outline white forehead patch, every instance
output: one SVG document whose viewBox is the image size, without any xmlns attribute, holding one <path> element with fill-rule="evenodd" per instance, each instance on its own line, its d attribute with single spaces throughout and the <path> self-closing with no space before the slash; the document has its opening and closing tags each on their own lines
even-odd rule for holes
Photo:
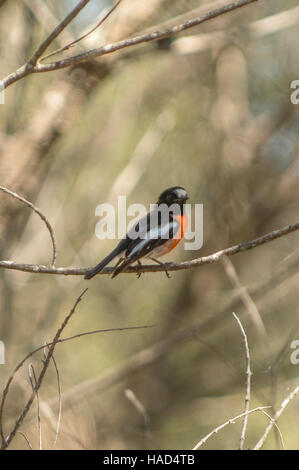
<svg viewBox="0 0 299 470">
<path fill-rule="evenodd" d="M 183 189 L 177 188 L 179 189 L 175 189 L 174 191 L 176 195 L 179 199 L 182 199 L 187 197 L 187 192 Z"/>
</svg>

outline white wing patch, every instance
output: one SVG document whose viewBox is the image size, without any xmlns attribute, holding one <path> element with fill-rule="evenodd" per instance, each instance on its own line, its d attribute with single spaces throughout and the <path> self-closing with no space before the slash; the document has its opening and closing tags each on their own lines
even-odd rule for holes
<svg viewBox="0 0 299 470">
<path fill-rule="evenodd" d="M 149 240 L 165 239 L 165 243 L 170 237 L 170 233 L 172 235 L 171 238 L 174 238 L 178 231 L 180 227 L 180 225 L 178 221 L 174 219 L 174 220 L 162 227 L 156 227 L 151 229 L 148 233 L 146 238 L 141 240 L 133 249 L 130 253 L 127 258 L 129 259 L 144 248 L 149 242 Z M 148 245 L 148 250 L 151 251 L 151 244 Z"/>
</svg>

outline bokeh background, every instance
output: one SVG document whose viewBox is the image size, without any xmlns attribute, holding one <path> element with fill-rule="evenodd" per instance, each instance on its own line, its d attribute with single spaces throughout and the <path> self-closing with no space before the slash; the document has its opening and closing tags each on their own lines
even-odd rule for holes
<svg viewBox="0 0 299 470">
<path fill-rule="evenodd" d="M 291 82 L 299 78 L 298 22 L 299 12 L 297 0 L 259 1 L 172 38 L 136 47 L 62 71 L 30 76 L 6 89 L 5 104 L 0 106 L 0 184 L 28 198 L 45 213 L 55 229 L 58 248 L 57 266 L 94 266 L 116 243 L 97 240 L 95 207 L 102 202 L 116 203 L 118 195 L 127 195 L 128 201 L 150 205 L 167 186 L 182 185 L 189 191 L 191 202 L 204 204 L 204 245 L 200 251 L 185 251 L 182 246 L 164 260 L 182 261 L 208 254 L 298 221 L 299 173 L 298 133 L 299 125 L 298 105 L 291 104 Z M 272 405 L 271 414 L 298 383 L 299 365 L 291 364 L 291 341 L 299 338 L 298 234 L 294 233 L 259 248 L 235 255 L 228 261 L 173 273 L 169 281 L 163 273 L 143 274 L 140 279 L 128 274 L 117 277 L 98 276 L 88 283 L 78 276 L 43 275 L 0 269 L 0 338 L 6 346 L 6 364 L 0 366 L 0 380 L 2 389 L 13 368 L 28 352 L 50 340 L 86 284 L 89 288 L 63 337 L 97 329 L 149 325 L 153 328 L 90 335 L 58 345 L 55 352 L 62 392 L 61 424 L 56 449 L 188 449 L 215 427 L 243 411 L 245 390 L 245 357 L 243 339 L 232 312 L 237 313 L 247 333 L 251 356 L 252 392 L 250 407 Z M 1 77 L 22 65 L 41 41 L 76 2 L 69 1 L 2 0 L 0 12 Z M 70 51 L 78 52 L 164 24 L 173 24 L 222 5 L 225 1 L 173 0 L 125 0 L 102 27 Z M 51 249 L 49 234 L 36 214 L 4 193 L 0 193 L 0 259 L 50 265 Z M 52 448 L 58 412 L 57 376 L 52 364 L 40 392 L 43 448 Z M 16 376 L 6 404 L 3 424 L 7 433 L 31 393 L 27 363 Z M 93 26 L 110 2 L 93 1 L 61 35 L 50 50 L 68 43 Z M 287 448 L 299 449 L 299 402 L 295 398 L 278 421 Z M 238 449 L 241 421 L 210 438 L 204 449 Z M 253 447 L 266 428 L 267 418 L 258 412 L 250 415 L 245 448 Z M 36 402 L 21 428 L 35 449 L 39 447 Z M 277 432 L 272 431 L 263 448 L 276 449 L 280 446 Z M 16 435 L 10 448 L 29 448 L 21 434 Z M 32 359 L 36 372 L 41 368 L 42 352 Z M 142 403 L 144 416 L 136 404 Z"/>
</svg>

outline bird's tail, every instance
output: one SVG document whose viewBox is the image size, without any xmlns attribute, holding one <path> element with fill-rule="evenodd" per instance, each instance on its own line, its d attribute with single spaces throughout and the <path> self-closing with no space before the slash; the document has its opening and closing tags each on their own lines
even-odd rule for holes
<svg viewBox="0 0 299 470">
<path fill-rule="evenodd" d="M 107 256 L 97 265 L 88 272 L 87 273 L 84 277 L 84 279 L 88 280 L 92 278 L 98 273 L 109 263 L 117 256 L 119 255 L 119 250 L 117 246 L 115 250 L 114 250 Z"/>
<path fill-rule="evenodd" d="M 119 266 L 115 268 L 112 274 L 111 278 L 113 278 L 115 277 L 122 272 L 124 268 L 125 268 L 133 262 L 125 259 Z"/>
<path fill-rule="evenodd" d="M 133 258 L 128 257 L 128 258 L 123 259 L 121 263 L 119 263 L 116 265 L 111 277 L 112 278 L 114 278 L 123 271 L 126 267 L 130 265 L 136 261 L 138 262 L 138 260 L 133 257 Z M 139 264 L 141 265 L 140 261 Z"/>
</svg>

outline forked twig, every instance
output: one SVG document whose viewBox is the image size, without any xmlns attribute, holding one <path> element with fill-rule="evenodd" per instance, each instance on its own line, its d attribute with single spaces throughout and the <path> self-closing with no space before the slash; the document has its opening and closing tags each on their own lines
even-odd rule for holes
<svg viewBox="0 0 299 470">
<path fill-rule="evenodd" d="M 0 403 L 0 436 L 4 442 L 3 423 L 3 413 L 4 407 L 9 390 L 14 377 L 17 372 L 29 358 L 33 356 L 37 352 L 48 348 L 54 344 L 54 340 L 53 342 L 46 343 L 27 354 L 17 365 L 9 378 L 3 391 L 2 396 Z M 88 335 L 99 333 L 113 332 L 117 331 L 134 330 L 139 329 L 150 328 L 155 325 L 146 325 L 144 326 L 122 327 L 117 328 L 101 329 L 80 333 L 69 337 L 56 340 L 56 344 L 68 341 Z M 61 399 L 61 395 L 59 395 L 58 407 L 60 405 Z"/>
<path fill-rule="evenodd" d="M 299 384 L 282 402 L 280 407 L 273 418 L 271 418 L 271 420 L 262 436 L 256 445 L 255 444 L 254 450 L 259 450 L 263 445 L 269 433 L 278 420 L 282 413 L 288 405 L 295 397 L 298 394 L 299 390 Z"/>
<path fill-rule="evenodd" d="M 48 47 L 65 28 L 68 24 L 72 22 L 73 20 L 79 13 L 91 0 L 80 0 L 78 3 L 71 11 L 56 27 L 40 45 L 36 50 L 25 66 L 30 66 L 34 68 L 42 55 Z"/>
<path fill-rule="evenodd" d="M 109 17 L 118 6 L 121 2 L 123 0 L 117 0 L 117 1 L 112 7 L 96 25 L 89 31 L 75 40 L 65 46 L 62 47 L 44 56 L 40 59 L 40 63 L 47 59 L 57 54 L 67 50 L 74 46 L 79 42 L 87 37 L 91 34 L 103 24 Z"/>
<path fill-rule="evenodd" d="M 48 47 L 60 33 L 75 17 L 79 12 L 90 0 L 81 0 L 78 4 L 52 32 L 37 49 L 29 61 L 22 66 L 17 70 L 1 80 L 2 87 L 6 88 L 17 81 L 22 79 L 32 73 L 43 73 L 66 68 L 91 59 L 113 53 L 123 49 L 172 36 L 208 21 L 219 16 L 248 5 L 259 0 L 239 0 L 211 11 L 199 17 L 196 17 L 177 25 L 165 29 L 150 32 L 102 46 L 70 57 L 47 64 L 41 64 L 42 55 Z"/>
<path fill-rule="evenodd" d="M 207 440 L 215 434 L 216 434 L 225 427 L 230 424 L 234 424 L 236 423 L 234 422 L 243 417 L 257 411 L 263 411 L 264 409 L 271 408 L 270 406 L 266 406 L 262 407 L 257 407 L 253 409 L 246 412 L 240 414 L 228 420 L 224 423 L 213 430 L 209 433 L 194 446 L 192 450 L 196 450 L 204 444 L 205 444 Z"/>
<path fill-rule="evenodd" d="M 77 306 L 88 289 L 85 289 L 79 296 L 76 300 L 74 305 L 70 311 L 65 318 L 55 335 L 43 362 L 43 366 L 34 386 L 31 395 L 21 413 L 14 424 L 13 428 L 9 434 L 6 438 L 4 437 L 2 421 L 3 415 L 3 409 L 4 401 L 7 395 L 8 388 L 11 381 L 10 378 L 3 392 L 0 410 L 0 432 L 2 440 L 1 447 L 2 450 L 7 449 L 27 414 L 30 409 L 36 395 L 41 385 L 49 365 L 51 359 L 53 355 L 55 347 L 59 339 L 62 332 L 68 323 L 75 311 Z"/>
<path fill-rule="evenodd" d="M 278 432 L 279 437 L 280 439 L 282 450 L 285 450 L 285 447 L 283 437 L 279 427 L 278 426 L 276 422 L 274 422 L 273 418 L 266 412 L 264 411 L 266 410 L 261 410 L 261 412 L 267 416 L 270 422 L 273 422 L 273 426 L 275 427 Z"/>
</svg>

